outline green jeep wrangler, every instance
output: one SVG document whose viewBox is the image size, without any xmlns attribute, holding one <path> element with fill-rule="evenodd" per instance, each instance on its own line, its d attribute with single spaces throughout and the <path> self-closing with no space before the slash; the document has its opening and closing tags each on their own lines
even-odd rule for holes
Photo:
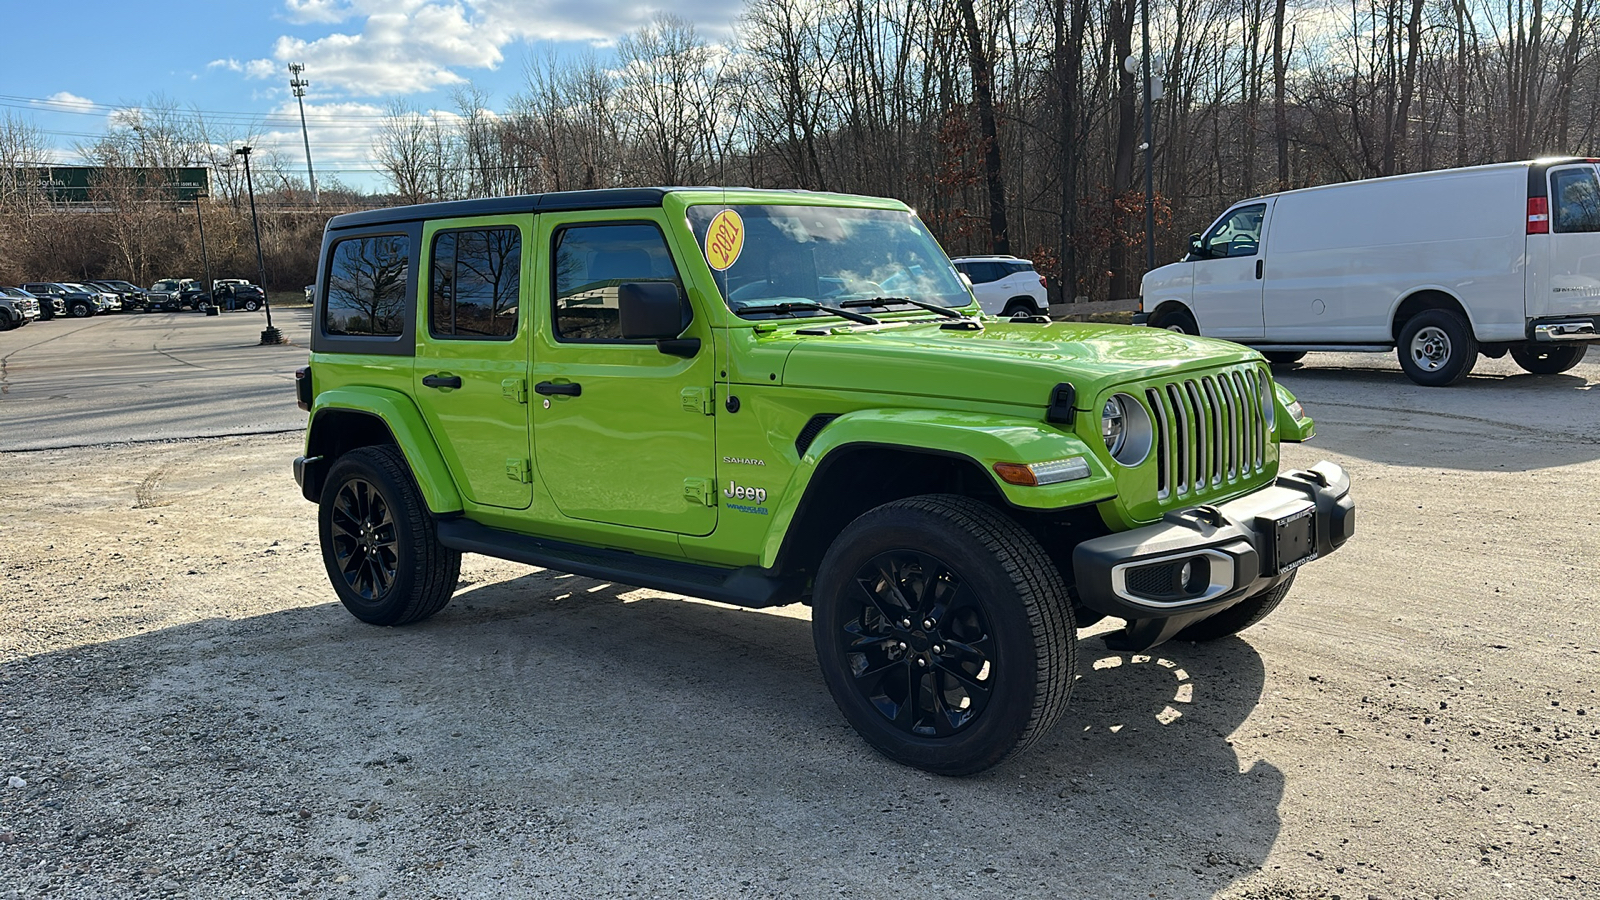
<svg viewBox="0 0 1600 900">
<path fill-rule="evenodd" d="M 450 602 L 463 551 L 748 607 L 809 603 L 821 673 L 846 719 L 887 757 L 939 774 L 975 773 L 1016 754 L 1046 733 L 1065 711 L 1074 679 L 1077 629 L 1109 616 L 1127 621 L 1107 642 L 1120 651 L 1230 635 L 1264 618 L 1288 593 L 1298 566 L 1334 551 L 1352 535 L 1355 517 L 1345 472 L 1326 461 L 1306 471 L 1280 472 L 1278 442 L 1308 439 L 1313 424 L 1255 351 L 1230 343 L 1141 328 L 982 316 L 969 288 L 914 213 L 896 200 L 803 192 L 672 188 L 568 192 L 366 211 L 334 217 L 322 245 L 310 363 L 298 376 L 299 401 L 312 415 L 295 476 L 318 512 L 322 554 L 336 594 L 358 619 L 387 626 L 421 621 Z"/>
</svg>

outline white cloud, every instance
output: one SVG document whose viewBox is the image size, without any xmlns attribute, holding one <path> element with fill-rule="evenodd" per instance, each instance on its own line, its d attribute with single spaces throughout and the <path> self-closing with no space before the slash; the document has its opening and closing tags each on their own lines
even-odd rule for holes
<svg viewBox="0 0 1600 900">
<path fill-rule="evenodd" d="M 63 91 L 52 95 L 47 98 L 44 105 L 61 111 L 84 112 L 90 112 L 100 105 L 88 99 Z"/>
<path fill-rule="evenodd" d="M 206 68 L 211 69 L 223 68 L 231 72 L 242 73 L 244 69 L 243 65 L 236 59 L 230 58 L 213 60 L 207 63 Z"/>
<path fill-rule="evenodd" d="M 652 20 L 658 10 L 631 0 L 338 0 L 284 0 L 289 19 L 300 22 L 359 22 L 359 27 L 309 40 L 285 35 L 276 40 L 271 60 L 254 60 L 243 65 L 247 76 L 258 79 L 279 78 L 286 62 L 303 62 L 323 90 L 354 96 L 378 96 L 421 92 L 466 82 L 459 70 L 499 68 L 507 45 L 527 41 L 584 41 L 604 45 Z M 742 0 L 708 0 L 694 8 L 693 19 L 708 38 L 726 35 L 742 7 Z"/>
</svg>

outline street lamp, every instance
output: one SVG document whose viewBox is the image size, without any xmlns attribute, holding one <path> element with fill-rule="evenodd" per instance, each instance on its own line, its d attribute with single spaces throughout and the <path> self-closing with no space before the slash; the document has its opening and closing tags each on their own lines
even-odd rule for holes
<svg viewBox="0 0 1600 900">
<path fill-rule="evenodd" d="M 270 301 L 265 285 L 265 273 L 260 234 L 259 223 L 253 191 L 253 182 L 250 164 L 250 154 L 253 148 L 246 145 L 235 150 L 235 154 L 243 157 L 247 179 L 247 190 L 249 195 L 253 228 L 258 260 L 258 280 L 263 293 L 263 302 L 266 313 L 267 327 L 262 331 L 260 341 L 261 345 L 273 345 L 285 343 L 282 333 L 272 325 Z"/>
</svg>

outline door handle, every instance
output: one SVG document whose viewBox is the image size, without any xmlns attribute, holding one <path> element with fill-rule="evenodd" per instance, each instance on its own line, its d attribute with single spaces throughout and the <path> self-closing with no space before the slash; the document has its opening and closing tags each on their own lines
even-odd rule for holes
<svg viewBox="0 0 1600 900">
<path fill-rule="evenodd" d="M 1255 265 L 1255 276 L 1258 281 L 1263 278 L 1263 260 L 1257 258 Z"/>
<path fill-rule="evenodd" d="M 535 392 L 542 395 L 559 395 L 576 397 L 581 395 L 581 385 L 577 383 L 564 382 L 560 383 L 545 381 L 535 385 Z"/>
<path fill-rule="evenodd" d="M 442 375 L 434 374 L 422 377 L 422 384 L 427 387 L 436 388 L 460 388 L 463 382 L 459 376 L 451 375 Z"/>
</svg>

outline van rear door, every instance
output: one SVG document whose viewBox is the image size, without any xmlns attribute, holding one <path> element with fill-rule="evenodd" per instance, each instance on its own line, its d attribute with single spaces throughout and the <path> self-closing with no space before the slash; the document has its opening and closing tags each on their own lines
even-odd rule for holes
<svg viewBox="0 0 1600 900">
<path fill-rule="evenodd" d="M 1571 315 L 1600 315 L 1600 174 L 1592 161 L 1553 165 L 1546 171 L 1548 233 L 1540 233 L 1535 198 L 1530 198 L 1528 238 L 1529 268 L 1524 310 L 1529 319 Z"/>
<path fill-rule="evenodd" d="M 1247 202 L 1229 210 L 1214 223 L 1201 240 L 1200 250 L 1192 255 L 1194 310 L 1202 335 L 1233 339 L 1260 338 L 1263 334 L 1263 255 L 1261 241 L 1269 222 L 1274 198 Z"/>
</svg>

